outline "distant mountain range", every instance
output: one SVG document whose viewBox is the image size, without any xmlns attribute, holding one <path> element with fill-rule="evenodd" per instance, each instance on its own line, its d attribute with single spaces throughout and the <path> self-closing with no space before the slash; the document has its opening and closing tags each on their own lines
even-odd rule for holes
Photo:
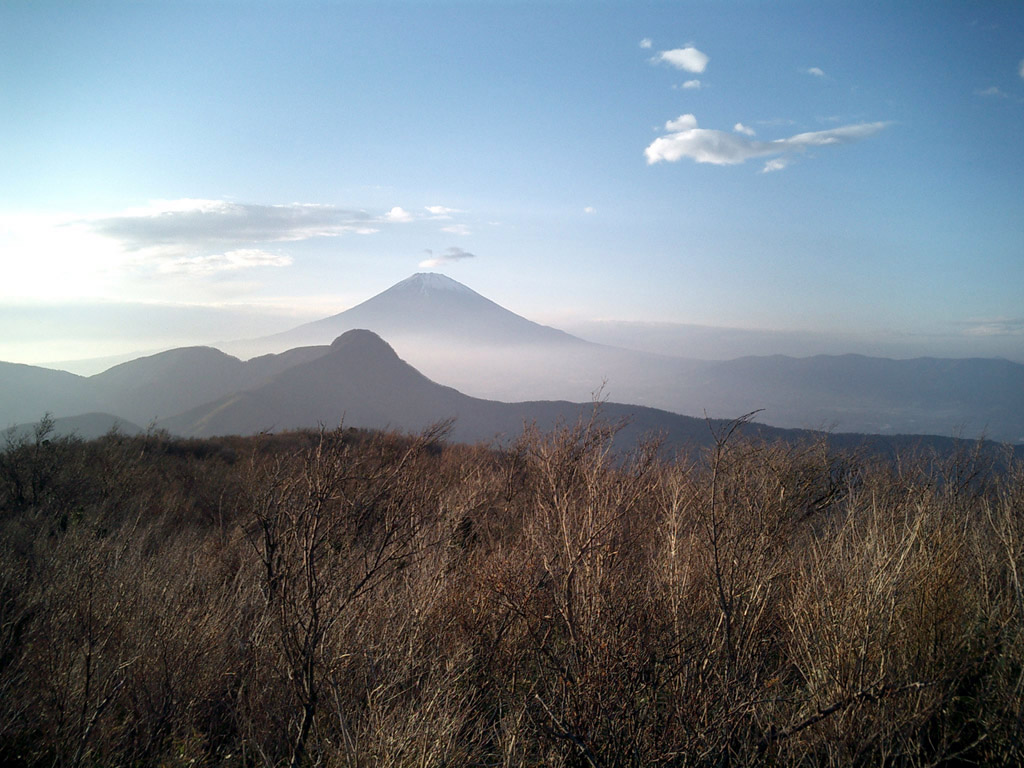
<svg viewBox="0 0 1024 768">
<path fill-rule="evenodd" d="M 677 358 L 593 343 L 518 316 L 450 278 L 435 274 L 417 274 L 347 311 L 275 336 L 221 345 L 224 350 L 241 356 L 280 351 L 299 345 L 325 345 L 347 330 L 366 327 L 384 337 L 405 360 L 429 377 L 476 397 L 505 401 L 561 399 L 575 401 L 586 400 L 599 389 L 614 401 L 641 404 L 685 415 L 727 417 L 763 408 L 762 421 L 779 426 L 880 434 L 923 433 L 975 437 L 984 434 L 998 441 L 1024 442 L 1024 365 L 997 359 L 920 359 L 898 360 L 851 355 L 801 358 L 782 356 L 746 357 L 722 362 Z"/>
<path fill-rule="evenodd" d="M 505 403 L 474 398 L 434 382 L 400 359 L 390 346 L 370 330 L 347 331 L 327 347 L 310 347 L 293 350 L 292 365 L 282 368 L 283 356 L 261 359 L 265 370 L 280 368 L 256 386 L 232 392 L 173 417 L 152 422 L 151 426 L 179 435 L 200 438 L 231 434 L 249 435 L 293 429 L 344 426 L 415 432 L 450 418 L 454 420 L 449 438 L 457 441 L 507 445 L 530 423 L 544 431 L 590 419 L 596 412 L 601 423 L 623 425 L 615 438 L 617 447 L 626 451 L 646 436 L 661 441 L 665 451 L 694 450 L 713 444 L 714 435 L 726 429 L 727 421 L 689 417 L 647 407 L 606 402 L 601 404 L 552 401 Z M 930 448 L 946 455 L 956 450 L 956 441 L 950 438 L 922 436 L 883 436 L 839 434 L 828 437 L 833 447 L 860 448 L 884 455 Z M 89 413 L 81 416 L 57 418 L 54 425 L 56 434 L 76 433 L 87 438 L 100 436 L 113 427 L 131 435 L 143 431 L 138 425 L 107 413 Z M 205 364 L 218 375 L 236 370 L 241 361 L 224 355 L 210 355 L 207 348 L 177 349 L 177 363 Z M 741 427 L 740 434 L 772 441 L 806 442 L 818 439 L 822 434 L 749 423 Z M 169 353 L 142 360 L 153 371 L 166 370 L 175 357 Z M 135 384 L 149 381 L 141 370 L 120 373 L 119 381 L 131 380 Z M 13 427 L 10 436 L 32 435 L 32 423 Z M 210 387 L 218 384 L 215 374 Z"/>
<path fill-rule="evenodd" d="M 216 345 L 221 349 L 239 357 L 282 352 L 297 346 L 327 345 L 347 330 L 370 329 L 388 341 L 401 357 L 428 376 L 477 397 L 505 401 L 551 399 L 588 400 L 601 387 L 616 400 L 666 407 L 677 404 L 674 396 L 663 397 L 664 382 L 684 382 L 705 363 L 595 344 L 521 317 L 444 275 L 422 272 L 400 282 L 385 291 L 342 313 L 271 336 Z"/>
<path fill-rule="evenodd" d="M 347 311 L 275 336 L 221 345 L 225 351 L 252 358 L 245 361 L 210 347 L 180 348 L 126 362 L 89 377 L 25 365 L 0 363 L 0 426 L 36 421 L 46 411 L 59 418 L 103 413 L 134 425 L 155 424 L 182 434 L 207 435 L 336 424 L 343 417 L 350 426 L 417 428 L 446 417 L 456 417 L 456 439 L 474 440 L 515 433 L 526 420 L 550 425 L 559 419 L 574 419 L 594 392 L 624 405 L 607 404 L 605 411 L 633 415 L 636 432 L 653 427 L 676 436 L 708 429 L 702 420 L 686 425 L 679 419 L 708 415 L 729 418 L 763 407 L 760 421 L 777 426 L 882 434 L 921 433 L 1024 443 L 1024 366 L 996 359 L 938 359 L 894 360 L 857 356 L 749 357 L 723 362 L 686 360 L 595 344 L 518 316 L 450 278 L 419 273 Z"/>
</svg>

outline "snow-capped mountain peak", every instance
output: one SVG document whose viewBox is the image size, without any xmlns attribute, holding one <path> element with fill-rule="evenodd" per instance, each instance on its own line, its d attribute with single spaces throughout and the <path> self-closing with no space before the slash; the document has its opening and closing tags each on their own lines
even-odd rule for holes
<svg viewBox="0 0 1024 768">
<path fill-rule="evenodd" d="M 459 293 L 465 295 L 477 295 L 475 291 L 460 283 L 440 273 L 417 273 L 394 285 L 391 290 L 417 292 L 424 295 L 440 291 Z"/>
</svg>

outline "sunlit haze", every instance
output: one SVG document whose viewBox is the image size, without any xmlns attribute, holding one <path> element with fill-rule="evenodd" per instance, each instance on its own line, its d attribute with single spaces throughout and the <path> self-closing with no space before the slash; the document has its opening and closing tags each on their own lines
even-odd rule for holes
<svg viewBox="0 0 1024 768">
<path fill-rule="evenodd" d="M 211 2 L 13 2 L 0 5 L 0 361 L 46 363 L 259 336 L 348 309 L 417 271 L 441 271 L 512 311 L 598 341 L 693 357 L 857 352 L 890 356 L 999 356 L 1024 362 L 1024 3 L 839 3 Z"/>
</svg>

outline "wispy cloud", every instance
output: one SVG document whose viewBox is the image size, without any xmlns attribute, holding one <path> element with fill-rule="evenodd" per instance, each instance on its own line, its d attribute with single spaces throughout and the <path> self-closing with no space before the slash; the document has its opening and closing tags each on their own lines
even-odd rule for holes
<svg viewBox="0 0 1024 768">
<path fill-rule="evenodd" d="M 649 38 L 644 38 L 639 42 L 639 47 L 643 49 L 650 49 L 653 44 L 652 40 Z"/>
<path fill-rule="evenodd" d="M 1007 98 L 1009 95 L 998 87 L 993 85 L 985 89 L 977 91 L 977 94 L 983 96 L 988 97 Z"/>
<path fill-rule="evenodd" d="M 692 79 L 686 81 L 682 83 L 680 87 L 685 90 L 697 90 L 701 88 L 703 83 L 698 79 Z"/>
<path fill-rule="evenodd" d="M 423 251 L 431 257 L 418 263 L 420 268 L 431 268 L 440 266 L 447 263 L 455 262 L 467 259 L 476 258 L 475 254 L 466 251 L 457 247 L 449 247 L 442 253 L 435 255 L 433 251 L 429 249 Z"/>
<path fill-rule="evenodd" d="M 665 63 L 677 69 L 699 74 L 704 72 L 709 61 L 709 56 L 691 45 L 686 47 L 668 50 L 660 52 L 650 60 L 654 63 Z"/>
<path fill-rule="evenodd" d="M 1024 79 L 1024 59 L 1022 59 L 1019 64 L 1018 67 L 1018 73 L 1021 78 Z"/>
<path fill-rule="evenodd" d="M 698 128 L 693 115 L 684 115 L 665 124 L 670 133 L 655 140 L 644 150 L 649 165 L 661 162 L 676 162 L 684 158 L 690 158 L 696 162 L 723 165 L 741 164 L 752 158 L 786 155 L 785 162 L 771 161 L 764 171 L 781 170 L 792 154 L 811 148 L 850 144 L 874 135 L 887 126 L 887 122 L 859 123 L 822 131 L 800 133 L 790 137 L 771 141 L 759 141 L 745 136 L 718 130 Z"/>
<path fill-rule="evenodd" d="M 970 336 L 1024 336 L 1024 318 L 995 318 L 969 321 L 965 323 L 963 333 Z"/>
<path fill-rule="evenodd" d="M 758 125 L 769 127 L 786 127 L 795 125 L 797 121 L 786 118 L 771 118 L 773 119 L 760 120 L 756 121 Z"/>
<path fill-rule="evenodd" d="M 365 212 L 341 209 L 332 206 L 308 204 L 268 205 L 241 204 L 217 200 L 186 199 L 169 201 L 156 201 L 144 207 L 130 209 L 115 215 L 90 217 L 82 221 L 93 233 L 115 240 L 124 250 L 135 251 L 157 248 L 180 250 L 242 243 L 296 241 L 319 237 L 338 236 L 347 233 L 371 233 L 376 231 L 372 217 Z"/>
<path fill-rule="evenodd" d="M 733 131 L 739 133 L 749 136 L 753 136 L 756 135 L 756 131 L 753 129 L 741 123 L 737 122 L 733 127 Z"/>
<path fill-rule="evenodd" d="M 453 214 L 465 212 L 462 210 L 439 205 L 433 205 L 424 207 L 435 219 L 450 219 Z"/>
<path fill-rule="evenodd" d="M 586 206 L 583 210 L 584 214 L 591 215 L 596 213 L 596 209 L 592 206 Z"/>
<path fill-rule="evenodd" d="M 229 272 L 257 267 L 282 267 L 291 265 L 293 261 L 290 256 L 270 253 L 259 249 L 238 249 L 219 254 L 180 258 L 161 263 L 157 270 L 162 273 L 200 275 L 206 275 L 222 272 Z"/>
<path fill-rule="evenodd" d="M 824 71 L 817 67 L 811 67 L 804 70 L 805 73 L 819 78 L 823 78 L 826 76 Z"/>
<path fill-rule="evenodd" d="M 442 227 L 441 231 L 462 236 L 466 236 L 472 234 L 468 226 L 464 224 L 454 224 L 448 226 Z"/>
<path fill-rule="evenodd" d="M 766 162 L 762 169 L 761 173 L 769 173 L 782 170 L 788 166 L 789 162 L 789 157 L 778 157 L 770 160 Z"/>
</svg>

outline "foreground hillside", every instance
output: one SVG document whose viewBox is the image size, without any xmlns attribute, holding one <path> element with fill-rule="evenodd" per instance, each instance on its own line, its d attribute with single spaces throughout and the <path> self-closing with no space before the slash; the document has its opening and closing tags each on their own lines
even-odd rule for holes
<svg viewBox="0 0 1024 768">
<path fill-rule="evenodd" d="M 1017 765 L 1024 757 L 1024 602 L 1024 465 L 998 471 L 969 450 L 944 460 L 906 456 L 887 463 L 834 453 L 823 443 L 800 446 L 747 442 L 725 429 L 709 451 L 668 463 L 641 445 L 626 462 L 611 460 L 608 429 L 589 422 L 547 434 L 531 431 L 505 452 L 445 443 L 439 429 L 414 437 L 347 430 L 211 440 L 111 434 L 92 443 L 47 435 L 11 439 L 0 453 L 0 764 L 18 766 L 149 765 L 179 766 L 308 765 L 366 766 Z"/>
</svg>

